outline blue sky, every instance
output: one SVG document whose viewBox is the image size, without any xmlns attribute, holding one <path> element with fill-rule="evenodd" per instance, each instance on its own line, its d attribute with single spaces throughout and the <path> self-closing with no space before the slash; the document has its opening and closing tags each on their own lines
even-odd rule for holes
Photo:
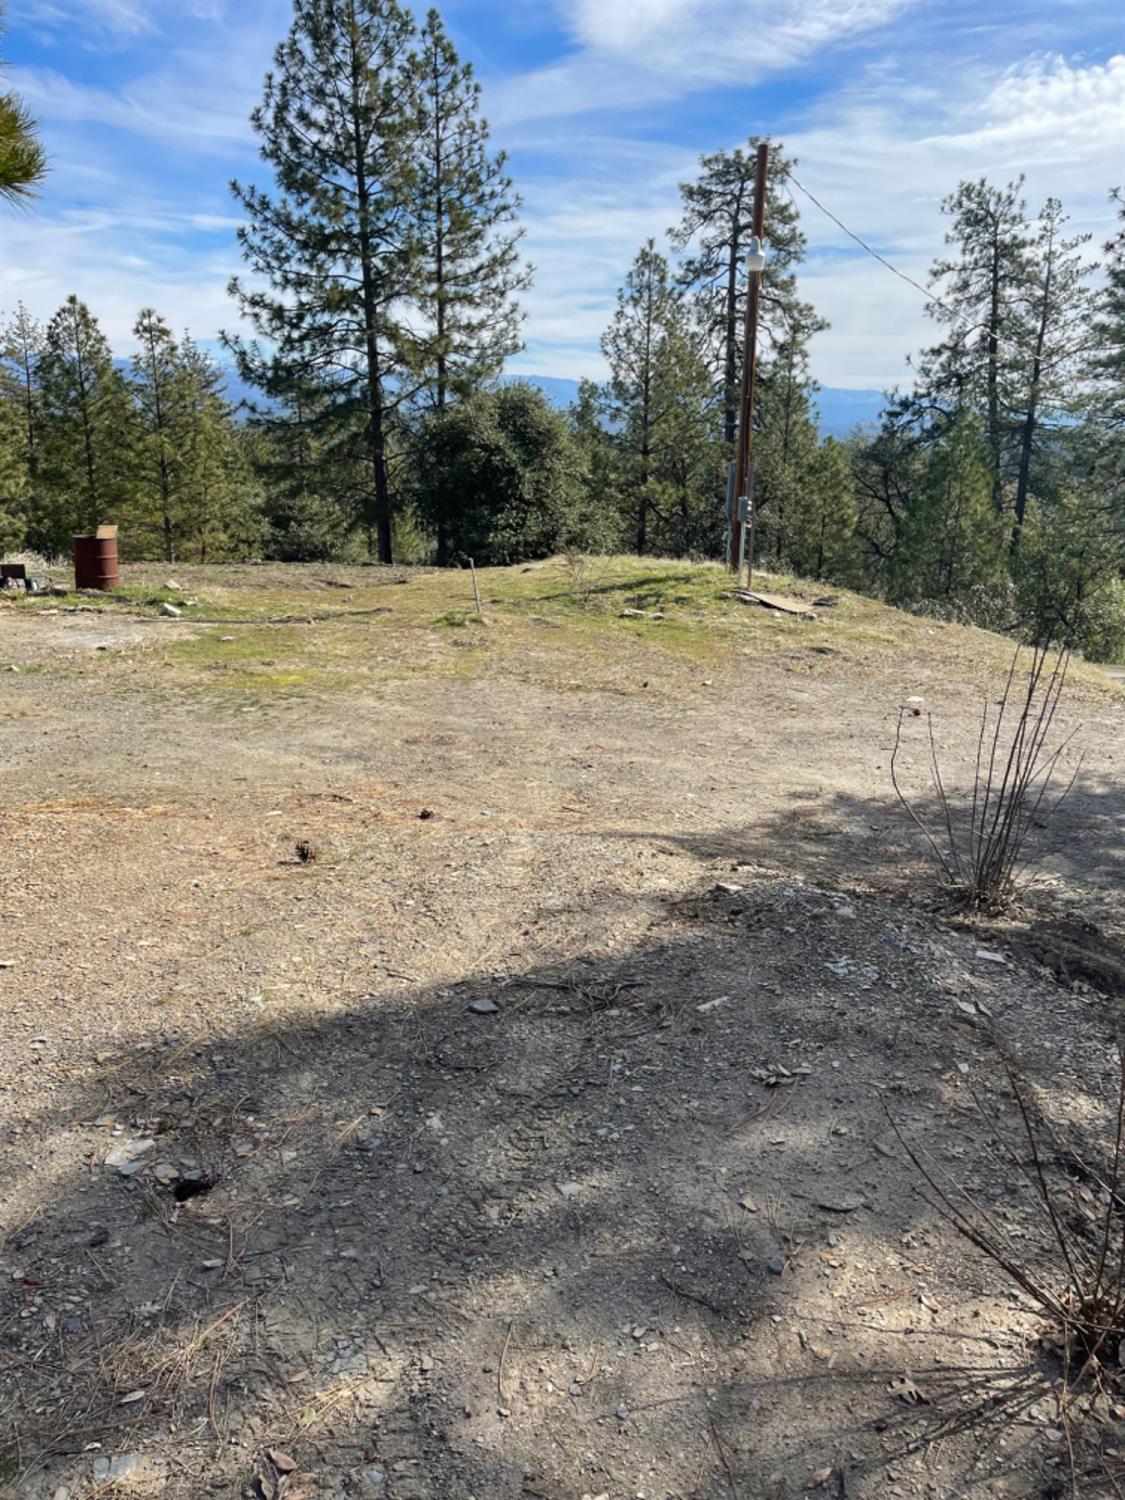
<svg viewBox="0 0 1125 1500">
<path fill-rule="evenodd" d="M 717 0 L 447 0 L 441 10 L 459 48 L 478 70 L 496 144 L 505 148 L 525 204 L 526 250 L 538 270 L 527 306 L 526 347 L 511 369 L 565 377 L 602 374 L 598 340 L 629 262 L 647 236 L 661 236 L 677 217 L 677 187 L 701 153 L 735 145 L 753 133 L 771 133 L 799 157 L 798 176 L 822 201 L 899 266 L 922 281 L 941 244 L 940 200 L 965 175 L 1004 181 L 1022 171 L 1033 206 L 1050 192 L 1062 198 L 1075 228 L 1104 241 L 1112 223 L 1106 190 L 1125 181 L 1125 7 L 1113 0 Z M 261 172 L 247 119 L 274 46 L 289 24 L 290 0 L 7 0 L 6 70 L 40 119 L 54 169 L 35 211 L 0 220 L 0 307 L 9 311 L 19 299 L 44 318 L 73 290 L 90 302 L 119 353 L 129 353 L 136 310 L 148 303 L 205 343 L 237 322 L 224 288 L 239 264 L 228 179 Z M 813 372 L 826 386 L 883 387 L 905 378 L 904 356 L 928 337 L 922 298 L 855 247 L 832 223 L 801 202 L 810 249 L 802 290 L 833 326 L 813 343 Z"/>
</svg>

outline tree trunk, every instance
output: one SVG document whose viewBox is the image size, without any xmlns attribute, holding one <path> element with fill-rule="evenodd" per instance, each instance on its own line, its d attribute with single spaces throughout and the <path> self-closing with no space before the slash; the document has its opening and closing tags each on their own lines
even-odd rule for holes
<svg viewBox="0 0 1125 1500">
<path fill-rule="evenodd" d="M 1026 413 L 1022 429 L 1019 467 L 1014 507 L 1015 512 L 1010 547 L 1013 555 L 1017 552 L 1026 511 L 1029 486 L 1031 459 L 1037 423 L 1037 414 L 1042 366 L 1042 359 L 1049 316 L 1053 257 L 1048 256 L 1040 316 L 1038 324 Z"/>
<path fill-rule="evenodd" d="M 164 408 L 161 398 L 161 388 L 154 341 L 150 334 L 149 343 L 150 373 L 153 387 L 154 417 L 158 448 L 158 471 L 160 490 L 164 545 L 164 560 L 169 563 L 175 562 L 173 527 L 171 512 L 171 482 L 165 440 Z"/>
<path fill-rule="evenodd" d="M 87 483 L 87 513 L 82 522 L 90 530 L 95 530 L 98 524 L 98 495 L 89 406 L 89 399 L 82 356 L 80 331 L 77 314 L 74 314 L 74 342 L 78 388 L 83 434 L 83 446 Z"/>
<path fill-rule="evenodd" d="M 370 524 L 374 521 L 379 562 L 386 565 L 392 562 L 390 499 L 385 447 L 385 430 L 378 339 L 373 257 L 368 210 L 370 198 L 360 118 L 358 64 L 353 40 L 351 48 L 352 138 L 359 224 L 360 266 L 364 320 L 364 345 L 367 374 L 369 415 L 368 450 L 373 473 L 373 500 L 367 520 L 370 546 Z"/>
<path fill-rule="evenodd" d="M 989 360 L 987 382 L 988 432 L 992 473 L 992 499 L 995 510 L 999 513 L 1002 504 L 1001 463 L 1001 441 L 999 423 L 998 341 L 1000 309 L 999 263 L 1000 249 L 998 231 L 994 233 L 992 253 L 988 347 Z"/>
<path fill-rule="evenodd" d="M 446 320 L 446 290 L 444 282 L 444 227 L 443 223 L 444 199 L 442 180 L 443 165 L 441 145 L 438 74 L 435 66 L 434 75 L 434 164 L 435 186 L 435 284 L 437 352 L 436 361 L 437 385 L 436 394 L 438 410 L 443 409 L 446 403 L 446 358 L 444 344 Z"/>
</svg>

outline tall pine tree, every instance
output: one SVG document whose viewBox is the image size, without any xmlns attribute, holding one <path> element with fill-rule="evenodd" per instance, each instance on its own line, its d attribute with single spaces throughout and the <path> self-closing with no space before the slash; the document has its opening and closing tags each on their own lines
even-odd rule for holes
<svg viewBox="0 0 1125 1500">
<path fill-rule="evenodd" d="M 427 393 L 439 409 L 452 397 L 463 397 L 499 375 L 505 359 L 520 348 L 521 313 L 514 297 L 530 283 L 530 270 L 518 258 L 522 231 L 516 222 L 520 202 L 505 171 L 505 155 L 490 153 L 488 127 L 480 112 L 480 88 L 469 65 L 461 63 L 436 10 L 431 8 L 420 34 L 416 68 L 423 115 L 415 157 L 415 208 L 419 246 L 415 294 L 426 323 L 425 372 Z"/>
<path fill-rule="evenodd" d="M 1034 490 L 1033 465 L 1044 445 L 1072 418 L 1079 401 L 1081 376 L 1086 363 L 1092 301 L 1086 282 L 1094 268 L 1079 253 L 1091 235 L 1065 236 L 1066 217 L 1058 200 L 1050 198 L 1041 210 L 1029 256 L 1027 284 L 1020 302 L 1016 330 L 1023 356 L 1013 378 L 1012 422 L 1017 453 L 1012 542 L 1016 547 L 1025 518 L 1029 496 Z"/>
<path fill-rule="evenodd" d="M 44 496 L 35 513 L 32 544 L 50 553 L 67 553 L 72 533 L 93 530 L 101 523 L 119 521 L 134 495 L 131 455 L 133 450 L 133 414 L 124 380 L 115 366 L 108 343 L 87 306 L 72 294 L 48 323 L 38 366 L 41 432 L 38 466 Z"/>
<path fill-rule="evenodd" d="M 391 562 L 393 498 L 388 465 L 389 434 L 400 406 L 412 396 L 420 354 L 402 307 L 417 283 L 419 261 L 416 223 L 413 219 L 414 165 L 422 114 L 411 51 L 414 23 L 395 0 L 295 0 L 294 19 L 252 118 L 262 156 L 275 170 L 277 194 L 236 183 L 231 186 L 249 221 L 238 231 L 243 253 L 254 275 L 246 284 L 235 277 L 230 291 L 268 347 L 229 338 L 241 375 L 273 398 L 300 391 L 317 410 L 318 438 L 331 455 L 353 460 L 364 472 L 356 519 L 376 545 L 380 562 Z"/>
<path fill-rule="evenodd" d="M 185 335 L 179 347 L 177 420 L 179 429 L 177 464 L 184 540 L 201 562 L 245 554 L 259 539 L 261 526 L 257 512 L 260 496 L 244 445 L 240 442 L 233 411 L 224 393 L 223 374 L 209 355 Z"/>
<path fill-rule="evenodd" d="M 688 253 L 680 268 L 680 283 L 690 289 L 700 308 L 700 321 L 709 336 L 723 397 L 723 436 L 728 449 L 734 445 L 738 419 L 744 307 L 747 283 L 745 264 L 752 227 L 756 150 L 761 138 L 753 136 L 745 147 L 701 157 L 698 179 L 680 184 L 683 217 L 671 234 L 673 246 Z M 805 244 L 795 204 L 779 190 L 792 165 L 779 145 L 771 151 L 767 189 L 767 267 L 763 276 L 760 324 L 764 352 L 786 340 L 802 342 L 827 325 L 798 297 L 794 272 L 804 256 Z"/>
<path fill-rule="evenodd" d="M 152 308 L 142 309 L 132 331 L 140 346 L 133 360 L 132 388 L 137 429 L 136 475 L 140 492 L 138 525 L 158 527 L 163 559 L 170 563 L 176 561 L 177 545 L 186 528 L 182 489 L 183 403 L 185 392 L 178 347 L 166 323 Z"/>
<path fill-rule="evenodd" d="M 1125 196 L 1119 188 L 1112 196 L 1118 207 L 1119 228 L 1105 246 L 1105 284 L 1099 297 L 1093 327 L 1095 346 L 1092 373 L 1096 381 L 1094 407 L 1116 432 L 1125 431 Z"/>
<path fill-rule="evenodd" d="M 40 428 L 41 422 L 38 363 L 43 343 L 42 327 L 20 303 L 15 314 L 0 331 L 0 359 L 6 365 L 5 400 L 6 487 L 13 495 L 18 487 L 20 513 L 33 524 L 38 509 Z M 13 500 L 10 514 L 16 514 Z"/>
<path fill-rule="evenodd" d="M 664 331 L 675 295 L 666 258 L 658 252 L 650 239 L 638 254 L 617 297 L 617 309 L 600 343 L 611 373 L 608 385 L 609 411 L 615 431 L 615 447 L 619 455 L 619 493 L 630 522 L 629 539 L 638 555 L 648 550 L 652 515 L 657 503 L 655 452 L 659 427 L 668 414 L 668 390 L 660 381 L 660 354 Z"/>
<path fill-rule="evenodd" d="M 923 406 L 936 406 L 951 414 L 968 408 L 982 413 L 989 460 L 989 488 L 994 509 L 999 512 L 1004 504 L 1004 484 L 1011 474 L 1011 422 L 1008 414 L 1015 400 L 1021 346 L 1021 301 L 1029 281 L 1028 249 L 1031 238 L 1020 179 L 996 189 L 984 179 L 963 182 L 942 204 L 942 211 L 953 221 L 945 241 L 956 248 L 956 255 L 936 260 L 930 276 L 940 298 L 927 304 L 927 312 L 949 331 L 944 341 L 924 352 L 919 364 L 919 400 Z"/>
<path fill-rule="evenodd" d="M 28 478 L 19 386 L 10 369 L 0 363 L 0 556 L 21 546 L 26 532 L 26 519 Z"/>
</svg>

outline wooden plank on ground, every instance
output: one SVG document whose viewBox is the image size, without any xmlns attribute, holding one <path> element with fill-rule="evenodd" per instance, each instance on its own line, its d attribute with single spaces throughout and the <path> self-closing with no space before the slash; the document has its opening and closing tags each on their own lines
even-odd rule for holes
<svg viewBox="0 0 1125 1500">
<path fill-rule="evenodd" d="M 737 590 L 735 595 L 741 602 L 758 605 L 805 618 L 816 618 L 815 613 L 806 602 L 788 596 L 745 590 Z"/>
</svg>

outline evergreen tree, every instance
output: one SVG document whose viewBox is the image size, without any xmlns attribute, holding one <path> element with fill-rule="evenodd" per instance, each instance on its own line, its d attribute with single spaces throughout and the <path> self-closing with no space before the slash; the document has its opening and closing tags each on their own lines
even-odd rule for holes
<svg viewBox="0 0 1125 1500">
<path fill-rule="evenodd" d="M 771 559 L 780 567 L 797 566 L 791 559 L 797 515 L 817 449 L 818 437 L 810 396 L 813 386 L 808 373 L 805 346 L 799 339 L 785 339 L 764 367 L 758 387 L 755 440 L 753 454 L 753 482 L 755 521 L 755 549 L 761 559 Z"/>
<path fill-rule="evenodd" d="M 911 397 L 892 397 L 883 413 L 877 430 L 859 433 L 849 442 L 857 513 L 855 531 L 865 560 L 862 571 L 866 587 L 877 593 L 885 592 L 904 533 L 906 517 L 919 484 L 925 460 L 925 444 L 917 408 Z"/>
<path fill-rule="evenodd" d="M 488 127 L 480 112 L 480 88 L 469 65 L 461 63 L 436 10 L 431 8 L 420 34 L 416 69 L 423 114 L 415 151 L 415 211 L 420 244 L 415 293 L 429 332 L 425 352 L 426 388 L 435 406 L 444 407 L 448 398 L 465 396 L 499 375 L 505 359 L 520 348 L 520 311 L 514 296 L 530 284 L 530 269 L 520 263 L 518 247 L 522 232 L 515 224 L 520 202 L 506 173 L 504 153 L 490 154 Z"/>
<path fill-rule="evenodd" d="M 942 211 L 953 220 L 945 242 L 958 248 L 956 256 L 937 260 L 931 270 L 931 284 L 939 289 L 940 300 L 929 302 L 926 312 L 950 331 L 946 339 L 923 354 L 919 367 L 919 400 L 922 406 L 936 406 L 947 414 L 967 408 L 982 413 L 989 460 L 989 488 L 994 510 L 1002 510 L 1004 483 L 1009 474 L 1012 424 L 1009 413 L 1019 402 L 1023 299 L 1031 277 L 1028 257 L 1030 234 L 1020 178 L 999 190 L 984 180 L 963 182 L 942 204 Z"/>
<path fill-rule="evenodd" d="M 445 538 L 446 561 L 471 556 L 477 564 L 504 565 L 529 558 L 543 557 L 567 547 L 587 548 L 591 539 L 583 528 L 581 459 L 563 414 L 554 410 L 538 389 L 521 381 L 478 393 L 443 410 L 434 410 L 422 419 L 416 440 L 412 470 L 416 477 L 418 512 L 437 534 Z"/>
<path fill-rule="evenodd" d="M 229 338 L 241 374 L 272 398 L 303 397 L 293 411 L 315 410 L 318 443 L 348 470 L 363 467 L 359 520 L 385 563 L 391 561 L 393 507 L 388 462 L 391 426 L 413 391 L 420 352 L 405 320 L 404 303 L 419 280 L 418 236 L 411 214 L 415 191 L 413 166 L 422 119 L 415 66 L 411 59 L 412 21 L 394 0 L 295 0 L 293 26 L 275 54 L 275 71 L 266 76 L 262 102 L 251 115 L 263 158 L 274 168 L 278 190 L 274 197 L 253 186 L 232 184 L 249 221 L 238 231 L 242 250 L 256 280 L 230 285 L 239 307 L 271 349 Z"/>
<path fill-rule="evenodd" d="M 888 593 L 892 602 L 909 604 L 957 598 L 980 586 L 996 581 L 1002 574 L 1002 521 L 991 504 L 991 457 L 978 420 L 964 412 L 953 421 L 945 438 L 929 447 L 918 481 L 902 519 L 900 539 L 889 564 Z"/>
<path fill-rule="evenodd" d="M 584 510 L 588 518 L 585 529 L 591 540 L 590 550 L 609 552 L 617 550 L 622 540 L 622 519 L 617 494 L 616 455 L 612 436 L 606 424 L 608 394 L 603 388 L 590 379 L 581 379 L 577 396 L 568 411 L 570 430 L 579 455 L 584 495 Z"/>
<path fill-rule="evenodd" d="M 133 446 L 133 417 L 125 382 L 114 365 L 108 343 L 87 306 L 72 294 L 48 322 L 38 368 L 42 436 L 38 448 L 38 469 L 44 497 L 35 515 L 31 544 L 50 554 L 67 552 L 74 532 L 90 532 L 104 522 L 118 520 L 134 496 L 130 456 Z"/>
<path fill-rule="evenodd" d="M 34 196 L 46 175 L 47 161 L 45 152 L 36 134 L 36 123 L 18 95 L 12 91 L 0 91 L 0 199 L 13 204 L 24 204 Z M 3 7 L 0 5 L 0 37 L 3 33 Z"/>
<path fill-rule="evenodd" d="M 188 527 L 183 490 L 183 447 L 186 437 L 184 419 L 185 380 L 178 347 L 164 320 L 151 308 L 144 308 L 132 329 L 140 347 L 133 359 L 132 389 L 137 430 L 136 472 L 140 513 L 136 524 L 142 529 L 154 524 L 159 530 L 163 560 L 170 563 L 176 560 L 177 546 Z"/>
<path fill-rule="evenodd" d="M 1088 342 L 1091 299 L 1085 283 L 1094 268 L 1081 257 L 1079 249 L 1091 239 L 1088 234 L 1066 238 L 1063 231 L 1066 220 L 1060 201 L 1050 198 L 1040 214 L 1028 264 L 1028 281 L 1019 306 L 1016 331 L 1023 353 L 1013 384 L 1016 404 L 1011 414 L 1018 441 L 1018 464 L 1014 499 L 1013 546 L 1017 545 L 1033 483 L 1033 462 L 1061 424 L 1071 420 L 1078 403 L 1079 387 Z"/>
<path fill-rule="evenodd" d="M 830 437 L 812 450 L 803 466 L 802 482 L 797 488 L 787 514 L 783 558 L 786 568 L 803 577 L 848 584 L 856 582 L 858 551 L 856 532 L 858 516 L 850 456 L 845 446 Z"/>
<path fill-rule="evenodd" d="M 1117 434 L 1125 429 L 1125 197 L 1119 188 L 1112 196 L 1118 205 L 1119 229 L 1105 246 L 1105 285 L 1098 299 L 1093 328 L 1095 347 L 1092 372 L 1096 382 L 1094 409 Z"/>
<path fill-rule="evenodd" d="M 702 353 L 703 340 L 693 321 L 690 307 L 678 298 L 672 298 L 664 312 L 656 354 L 651 469 L 654 516 L 649 549 L 681 556 L 717 555 L 721 549 L 726 521 L 724 510 L 724 456 L 719 424 L 719 413 L 711 371 Z"/>
<path fill-rule="evenodd" d="M 178 469 L 184 539 L 202 562 L 247 554 L 259 540 L 261 527 L 257 512 L 260 499 L 247 453 L 239 441 L 233 410 L 225 396 L 222 373 L 209 356 L 186 335 L 180 346 L 178 374 L 180 443 Z"/>
<path fill-rule="evenodd" d="M 680 185 L 684 216 L 671 234 L 675 249 L 691 251 L 680 267 L 681 284 L 691 290 L 700 307 L 700 319 L 713 350 L 723 399 L 723 436 L 728 449 L 734 446 L 737 428 L 742 350 L 743 318 L 747 280 L 745 264 L 752 227 L 756 151 L 760 137 L 750 137 L 747 147 L 701 156 L 698 180 Z M 797 295 L 794 270 L 804 257 L 805 245 L 795 204 L 779 190 L 791 166 L 780 145 L 771 150 L 768 179 L 767 227 L 768 257 L 762 283 L 760 326 L 764 352 L 786 340 L 806 341 L 814 332 L 827 326 Z"/>
<path fill-rule="evenodd" d="M 0 358 L 6 368 L 5 405 L 10 408 L 5 415 L 8 476 L 6 483 L 9 489 L 14 485 L 17 468 L 21 473 L 18 486 L 21 513 L 33 519 L 38 510 L 39 474 L 40 403 L 38 365 L 43 339 L 41 325 L 28 314 L 21 302 L 15 314 L 0 332 Z"/>
<path fill-rule="evenodd" d="M 614 432 L 614 445 L 618 458 L 618 491 L 628 529 L 627 536 L 636 553 L 643 554 L 649 549 L 651 520 L 659 502 L 655 455 L 658 430 L 668 416 L 670 391 L 661 377 L 661 357 L 665 332 L 676 296 L 665 257 L 658 252 L 650 239 L 638 254 L 617 297 L 617 309 L 600 343 L 611 373 L 608 385 L 608 412 Z"/>
<path fill-rule="evenodd" d="M 0 555 L 17 550 L 25 538 L 28 480 L 25 435 L 19 385 L 10 370 L 0 365 Z"/>
</svg>

